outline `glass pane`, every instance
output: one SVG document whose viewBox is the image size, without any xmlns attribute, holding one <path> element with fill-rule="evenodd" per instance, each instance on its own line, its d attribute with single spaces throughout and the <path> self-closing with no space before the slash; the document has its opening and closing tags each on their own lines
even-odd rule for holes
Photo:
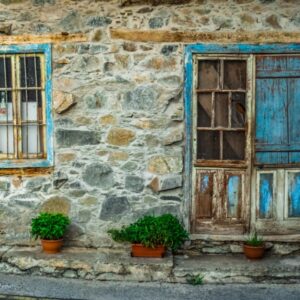
<svg viewBox="0 0 300 300">
<path fill-rule="evenodd" d="M 23 125 L 22 128 L 22 151 L 23 155 L 30 154 L 37 154 L 41 152 L 41 133 L 40 126 L 36 125 Z"/>
<path fill-rule="evenodd" d="M 288 216 L 291 217 L 300 217 L 300 173 L 298 172 L 289 172 L 288 175 L 288 206 L 289 204 L 288 212 Z"/>
<path fill-rule="evenodd" d="M 14 141 L 13 136 L 13 127 L 11 124 L 10 126 L 4 125 L 0 125 L 0 154 L 13 154 L 14 150 L 14 146 L 13 141 Z"/>
<path fill-rule="evenodd" d="M 223 133 L 223 159 L 228 160 L 244 160 L 245 154 L 245 133 L 243 130 L 242 132 L 238 131 L 232 132 L 234 131 L 227 131 Z"/>
<path fill-rule="evenodd" d="M 217 89 L 219 85 L 219 61 L 217 60 L 202 60 L 204 61 L 199 61 L 198 66 L 199 70 L 198 79 L 198 85 L 199 89 Z"/>
<path fill-rule="evenodd" d="M 41 85 L 41 75 L 40 62 L 40 58 L 38 57 L 21 57 L 20 60 L 20 81 L 21 87 L 40 87 Z"/>
<path fill-rule="evenodd" d="M 240 60 L 225 60 L 224 63 L 224 88 L 227 89 L 246 89 L 246 61 Z"/>
<path fill-rule="evenodd" d="M 11 59 L 9 58 L 0 57 L 0 88 L 5 88 L 7 87 L 11 88 L 12 86 L 12 76 L 11 63 Z"/>
<path fill-rule="evenodd" d="M 240 218 L 240 207 L 239 205 L 242 200 L 241 197 L 241 177 L 238 175 L 231 175 L 233 176 L 228 176 L 227 181 L 228 179 L 227 186 L 227 217 L 232 218 Z"/>
<path fill-rule="evenodd" d="M 13 109 L 11 92 L 7 92 L 2 91 L 1 93 L 0 91 L 0 122 L 5 122 L 12 121 L 13 117 Z"/>
<path fill-rule="evenodd" d="M 245 100 L 245 94 L 243 93 L 232 93 L 231 106 L 231 126 L 234 128 L 244 128 L 245 124 L 246 111 Z"/>
<path fill-rule="evenodd" d="M 273 197 L 273 183 L 274 185 L 273 178 L 273 173 L 261 173 L 259 176 L 259 217 L 262 218 L 272 218 Z"/>
<path fill-rule="evenodd" d="M 209 174 L 203 174 L 199 175 L 200 177 L 200 186 L 198 187 L 199 191 L 197 202 L 197 217 L 204 218 L 211 218 L 212 216 L 212 211 L 213 191 L 213 174 L 211 173 Z"/>
<path fill-rule="evenodd" d="M 197 135 L 197 159 L 219 159 L 220 157 L 220 139 L 219 135 L 220 135 L 218 131 L 210 131 L 198 130 Z"/>
<path fill-rule="evenodd" d="M 211 127 L 212 109 L 212 97 L 211 93 L 202 93 L 198 94 L 198 113 L 197 117 L 198 121 L 198 127 Z"/>
<path fill-rule="evenodd" d="M 226 93 L 216 93 L 215 96 L 215 126 L 217 127 L 219 126 L 224 127 L 228 127 L 228 94 Z"/>
</svg>

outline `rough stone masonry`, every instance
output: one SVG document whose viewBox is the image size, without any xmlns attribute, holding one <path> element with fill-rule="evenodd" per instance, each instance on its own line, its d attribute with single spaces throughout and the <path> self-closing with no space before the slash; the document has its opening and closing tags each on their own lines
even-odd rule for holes
<svg viewBox="0 0 300 300">
<path fill-rule="evenodd" d="M 29 226 L 32 218 L 40 211 L 61 211 L 70 215 L 72 222 L 67 238 L 69 245 L 87 247 L 109 247 L 114 245 L 105 232 L 108 228 L 128 223 L 146 214 L 173 213 L 182 218 L 188 214 L 184 212 L 183 171 L 184 147 L 184 118 L 183 95 L 184 65 L 184 43 L 180 40 L 156 42 L 136 41 L 134 36 L 127 40 L 116 38 L 111 34 L 111 30 L 122 29 L 130 35 L 131 30 L 182 32 L 215 32 L 226 35 L 236 32 L 246 33 L 260 31 L 271 34 L 275 32 L 280 38 L 280 32 L 299 32 L 300 12 L 298 0 L 231 0 L 161 1 L 41 0 L 0 0 L 0 39 L 5 40 L 14 36 L 31 35 L 47 36 L 58 33 L 71 34 L 82 34 L 87 37 L 85 42 L 68 41 L 54 42 L 52 49 L 54 118 L 55 122 L 55 164 L 53 172 L 40 173 L 30 176 L 19 174 L 0 177 L 0 244 L 5 245 L 29 245 L 33 243 L 30 239 Z M 39 37 L 35 37 L 31 43 L 39 42 Z"/>
</svg>

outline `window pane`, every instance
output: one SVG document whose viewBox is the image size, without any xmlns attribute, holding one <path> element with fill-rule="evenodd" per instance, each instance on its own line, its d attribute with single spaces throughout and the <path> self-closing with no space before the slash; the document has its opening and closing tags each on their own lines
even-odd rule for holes
<svg viewBox="0 0 300 300">
<path fill-rule="evenodd" d="M 13 141 L 14 141 L 13 134 L 13 127 L 11 124 L 10 126 L 6 125 L 0 125 L 0 154 L 13 154 L 14 150 L 14 146 Z"/>
<path fill-rule="evenodd" d="M 261 173 L 259 176 L 259 218 L 272 218 L 273 200 L 273 194 L 274 178 L 273 173 Z"/>
<path fill-rule="evenodd" d="M 199 70 L 198 85 L 199 89 L 217 89 L 219 84 L 219 61 L 217 60 L 207 60 L 203 61 L 199 61 L 198 66 Z"/>
<path fill-rule="evenodd" d="M 219 159 L 220 157 L 220 140 L 219 135 L 220 135 L 218 131 L 209 131 L 199 130 L 197 133 L 197 147 L 198 145 L 197 152 L 197 158 L 200 159 Z"/>
<path fill-rule="evenodd" d="M 229 160 L 244 160 L 245 154 L 245 133 L 243 130 L 242 132 L 238 131 L 229 131 L 223 133 L 223 158 Z"/>
<path fill-rule="evenodd" d="M 8 87 L 11 88 L 12 86 L 12 76 L 11 63 L 11 59 L 8 57 L 5 58 L 5 60 L 3 56 L 1 57 L 0 58 L 0 88 L 4 88 Z"/>
<path fill-rule="evenodd" d="M 27 154 L 39 154 L 41 151 L 41 143 L 42 141 L 41 136 L 41 132 L 40 127 L 42 126 L 34 125 L 23 125 L 22 128 L 22 152 L 25 158 Z"/>
<path fill-rule="evenodd" d="M 20 60 L 20 81 L 21 87 L 40 87 L 41 85 L 41 79 L 40 62 L 40 58 L 38 57 L 21 57 Z"/>
<path fill-rule="evenodd" d="M 228 127 L 228 94 L 226 93 L 216 93 L 215 96 L 215 126 L 217 127 L 219 126 L 224 127 Z"/>
<path fill-rule="evenodd" d="M 298 172 L 289 172 L 288 175 L 288 205 L 289 207 L 288 212 L 288 216 L 291 217 L 300 217 L 300 173 Z"/>
<path fill-rule="evenodd" d="M 224 63 L 224 88 L 227 89 L 246 89 L 246 61 L 238 60 L 225 60 Z"/>
<path fill-rule="evenodd" d="M 245 94 L 243 93 L 232 93 L 231 106 L 231 126 L 234 128 L 244 128 L 245 124 L 246 111 L 245 100 Z"/>
<path fill-rule="evenodd" d="M 212 97 L 211 93 L 202 93 L 198 94 L 198 113 L 197 117 L 198 121 L 198 127 L 211 127 L 212 109 Z"/>
</svg>

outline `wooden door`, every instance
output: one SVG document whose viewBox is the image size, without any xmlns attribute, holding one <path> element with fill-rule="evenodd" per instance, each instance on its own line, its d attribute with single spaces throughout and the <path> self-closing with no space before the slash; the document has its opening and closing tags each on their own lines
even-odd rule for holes
<svg viewBox="0 0 300 300">
<path fill-rule="evenodd" d="M 194 198 L 192 218 L 192 228 L 195 233 L 236 234 L 243 233 L 248 226 L 249 216 L 249 195 L 250 185 L 249 181 L 251 154 L 250 131 L 250 122 L 251 108 L 250 104 L 251 92 L 251 62 L 248 56 L 233 56 L 219 57 L 215 56 L 205 57 L 197 56 L 194 61 L 195 66 L 194 99 L 193 106 L 194 116 L 193 120 L 194 126 L 193 138 L 194 142 Z"/>
</svg>

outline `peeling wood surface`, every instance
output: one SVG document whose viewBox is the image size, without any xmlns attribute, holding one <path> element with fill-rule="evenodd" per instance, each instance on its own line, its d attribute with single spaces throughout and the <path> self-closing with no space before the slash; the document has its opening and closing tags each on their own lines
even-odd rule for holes
<svg viewBox="0 0 300 300">
<path fill-rule="evenodd" d="M 50 43 L 73 42 L 84 42 L 88 41 L 87 35 L 83 33 L 67 34 L 69 33 L 56 33 L 52 34 L 34 35 L 29 34 L 19 35 L 0 35 L 0 44 L 3 45 L 24 44 L 33 43 L 37 44 Z"/>
<path fill-rule="evenodd" d="M 154 30 L 129 30 L 125 28 L 110 28 L 110 34 L 112 39 L 119 39 L 138 42 L 153 42 L 194 43 L 200 42 L 205 43 L 205 42 L 226 43 L 237 43 L 241 42 L 258 43 L 300 43 L 300 32 L 250 32 L 202 32 L 180 31 Z"/>
<path fill-rule="evenodd" d="M 7 176 L 11 175 L 24 176 L 29 176 L 27 177 L 36 176 L 40 176 L 49 175 L 53 173 L 54 169 L 53 167 L 49 168 L 33 168 L 7 169 L 0 169 L 0 176 Z"/>
</svg>

